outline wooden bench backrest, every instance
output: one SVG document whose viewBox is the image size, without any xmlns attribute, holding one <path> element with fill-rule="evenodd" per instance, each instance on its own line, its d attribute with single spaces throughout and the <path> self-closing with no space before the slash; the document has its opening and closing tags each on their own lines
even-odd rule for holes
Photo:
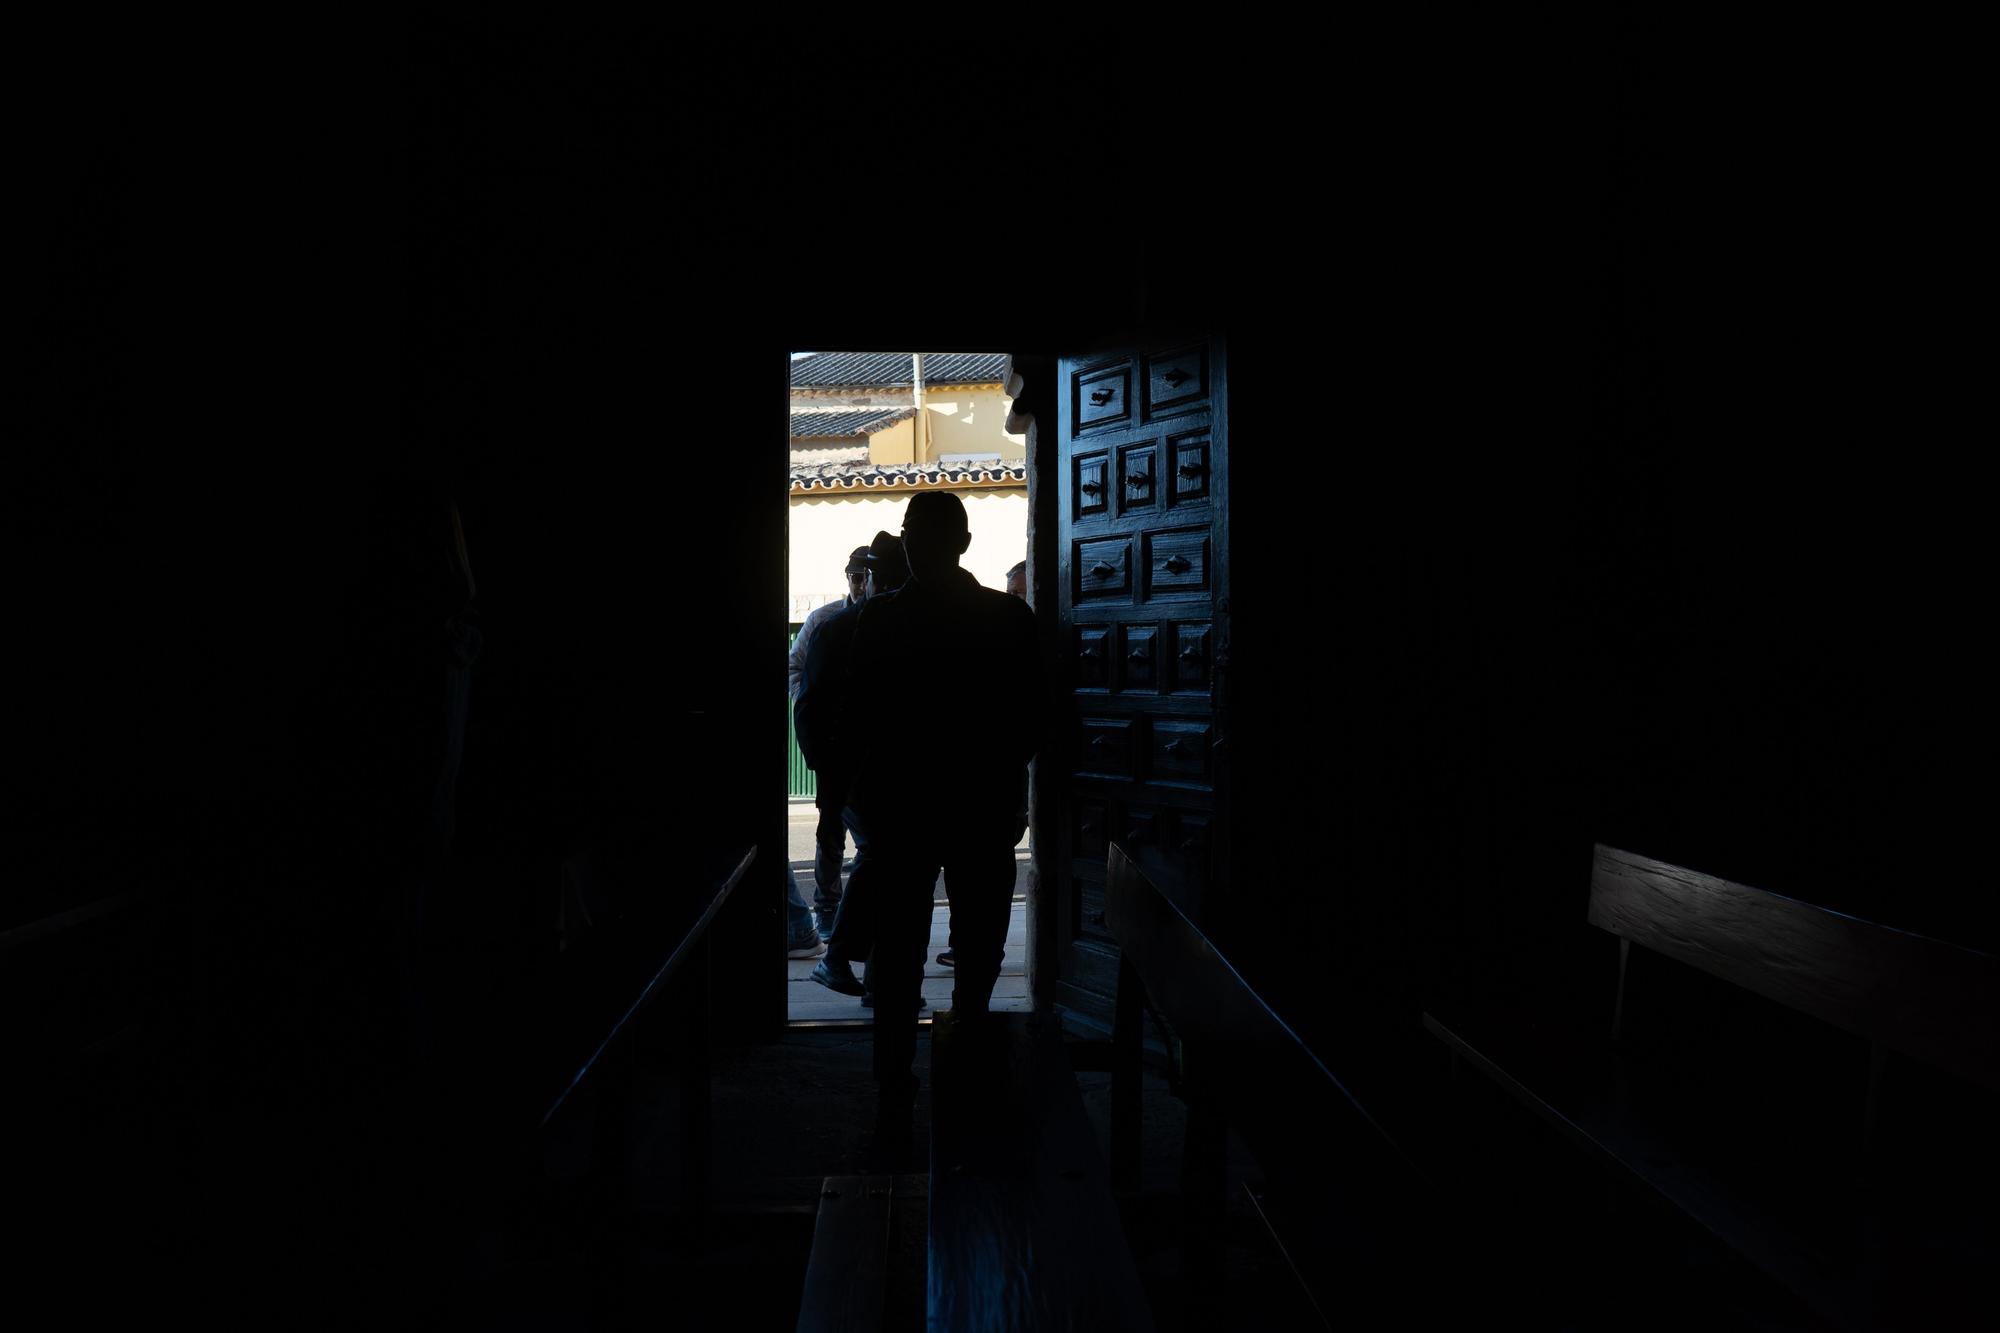
<svg viewBox="0 0 2000 1333">
<path fill-rule="evenodd" d="M 193 944 L 192 908 L 184 895 L 157 888 L 133 890 L 80 904 L 61 913 L 0 931 L 0 1033 L 14 1062 L 13 1074 L 26 1086 L 45 1077 L 83 1051 L 110 1053 L 175 1020 L 172 1008 L 185 994 L 184 974 Z"/>
<path fill-rule="evenodd" d="M 537 1070 L 536 1104 L 543 1129 L 553 1121 L 576 1088 L 587 1079 L 604 1054 L 650 1000 L 697 959 L 706 959 L 707 930 L 758 856 L 757 846 L 712 857 L 701 873 L 699 894 L 676 901 L 674 914 L 642 931 L 606 932 L 588 948 L 565 951 L 558 965 L 565 984 L 551 1006 L 534 1016 L 543 1026 L 541 1038 L 553 1061 L 546 1070 Z M 635 938 L 649 945 L 643 956 L 630 951 Z"/>
<path fill-rule="evenodd" d="M 1598 844 L 1595 853 L 1588 914 L 1589 923 L 1800 1012 L 1993 1089 L 2000 1087 L 2000 958 Z"/>
<path fill-rule="evenodd" d="M 1328 1159 L 1364 1160 L 1390 1177 L 1415 1178 L 1416 1170 L 1393 1139 L 1347 1088 L 1262 999 L 1195 924 L 1115 843 L 1107 856 L 1106 924 L 1168 1022 L 1190 1047 L 1223 1056 L 1229 1075 L 1250 1075 L 1226 1090 L 1232 1120 L 1251 1135 L 1296 1130 L 1310 1106 L 1311 1143 L 1291 1144 L 1293 1151 Z"/>
</svg>

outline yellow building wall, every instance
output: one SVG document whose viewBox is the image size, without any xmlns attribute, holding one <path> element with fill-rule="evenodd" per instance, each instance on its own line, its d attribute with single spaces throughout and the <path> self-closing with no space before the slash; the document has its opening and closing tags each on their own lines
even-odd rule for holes
<svg viewBox="0 0 2000 1333">
<path fill-rule="evenodd" d="M 922 461 L 930 462 L 949 454 L 999 453 L 1005 461 L 1015 461 L 1026 457 L 1025 434 L 1008 434 L 1004 427 L 1011 401 L 998 387 L 977 389 L 943 388 L 926 392 L 924 421 L 929 434 Z"/>
<path fill-rule="evenodd" d="M 878 530 L 898 533 L 911 490 L 792 497 L 790 509 L 788 621 L 799 622 L 810 610 L 845 595 L 844 569 L 849 552 L 870 542 Z M 987 587 L 1004 591 L 1006 570 L 1026 556 L 1028 507 L 1026 487 L 957 491 L 966 508 L 972 541 L 960 564 Z"/>
<path fill-rule="evenodd" d="M 909 419 L 895 424 L 870 436 L 868 443 L 870 461 L 878 465 L 916 462 L 914 446 L 915 436 L 915 419 Z"/>
<path fill-rule="evenodd" d="M 1012 399 L 998 386 L 974 387 L 941 386 L 926 391 L 922 437 L 918 436 L 916 419 L 897 423 L 869 437 L 869 459 L 876 464 L 931 463 L 948 454 L 998 454 L 1005 462 L 1018 462 L 1026 457 L 1025 434 L 1009 434 L 1004 427 Z M 797 395 L 793 402 L 818 407 L 909 407 L 915 400 L 910 390 Z"/>
</svg>

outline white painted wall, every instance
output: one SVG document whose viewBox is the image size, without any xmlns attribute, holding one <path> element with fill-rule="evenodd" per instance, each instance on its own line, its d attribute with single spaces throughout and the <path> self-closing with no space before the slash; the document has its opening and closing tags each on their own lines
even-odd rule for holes
<svg viewBox="0 0 2000 1333">
<path fill-rule="evenodd" d="M 796 623 L 815 607 L 845 595 L 844 568 L 849 551 L 868 544 L 879 529 L 898 533 L 911 491 L 792 497 L 790 509 L 788 620 Z M 966 507 L 972 541 L 960 564 L 987 587 L 1004 591 L 1006 570 L 1026 556 L 1028 505 L 1026 488 L 956 491 Z"/>
</svg>

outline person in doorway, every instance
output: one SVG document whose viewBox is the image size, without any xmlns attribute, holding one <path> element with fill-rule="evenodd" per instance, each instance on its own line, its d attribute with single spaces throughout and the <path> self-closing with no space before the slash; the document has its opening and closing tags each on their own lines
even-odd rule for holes
<svg viewBox="0 0 2000 1333">
<path fill-rule="evenodd" d="M 803 960 L 817 957 L 828 948 L 816 932 L 812 915 L 805 903 L 795 873 L 787 865 L 787 959 Z"/>
<path fill-rule="evenodd" d="M 1005 590 L 1008 595 L 1027 601 L 1026 561 L 1022 560 L 1008 570 L 1005 577 Z M 936 955 L 936 963 L 946 967 L 956 967 L 955 936 L 948 940 L 948 948 Z M 1020 804 L 1020 814 L 1025 827 L 1027 815 L 1026 783 L 1024 779 Z"/>
<path fill-rule="evenodd" d="M 897 595 L 864 605 L 856 623 L 843 717 L 856 762 L 850 802 L 869 831 L 871 854 L 880 865 L 875 907 L 876 1009 L 874 1067 L 884 1119 L 893 1126 L 909 1113 L 917 1087 L 912 1068 L 934 886 L 942 869 L 949 885 L 957 967 L 951 1008 L 962 1022 L 987 1013 L 1004 946 L 1015 874 L 1014 848 L 1024 832 L 1018 799 L 1027 764 L 1042 744 L 1051 711 L 1041 677 L 1034 616 L 1022 601 L 983 587 L 958 564 L 971 539 L 964 504 L 947 490 L 913 496 L 905 512 L 902 534 L 911 579 Z M 929 682 L 975 704 L 948 724 L 871 726 L 862 711 L 914 681 Z"/>
<path fill-rule="evenodd" d="M 853 771 L 852 740 L 839 732 L 842 722 L 849 720 L 845 702 L 852 637 L 862 609 L 857 605 L 827 620 L 811 646 L 794 710 L 795 730 L 803 757 L 816 773 L 818 798 L 823 808 L 835 810 L 855 840 L 856 860 L 838 908 L 826 955 L 811 979 L 839 993 L 860 996 L 865 1006 L 872 1003 L 872 965 L 858 981 L 851 970 L 856 958 L 872 961 L 874 930 L 870 889 L 872 874 L 866 827 L 847 801 Z M 864 602 L 895 595 L 909 576 L 900 538 L 881 530 L 864 554 L 867 571 Z M 879 717 L 863 725 L 884 725 Z"/>
<path fill-rule="evenodd" d="M 815 835 L 813 906 L 818 934 L 823 941 L 830 939 L 843 892 L 842 872 L 847 832 L 842 816 L 843 803 L 837 798 L 829 802 L 822 782 L 816 790 L 815 801 L 819 814 Z M 866 596 L 869 546 L 854 548 L 844 570 L 848 593 L 839 601 L 818 607 L 807 616 L 791 646 L 788 674 L 789 694 L 795 705 L 803 689 L 807 659 L 826 625 L 841 613 L 858 608 Z"/>
</svg>

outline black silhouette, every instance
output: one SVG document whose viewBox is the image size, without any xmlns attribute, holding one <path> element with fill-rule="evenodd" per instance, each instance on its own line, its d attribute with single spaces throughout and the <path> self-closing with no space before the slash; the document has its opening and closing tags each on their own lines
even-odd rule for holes
<svg viewBox="0 0 2000 1333">
<path fill-rule="evenodd" d="M 870 958 L 874 940 L 871 893 L 874 878 L 868 831 L 847 800 L 853 774 L 852 740 L 842 735 L 852 642 L 863 606 L 861 601 L 829 618 L 809 647 L 794 708 L 795 727 L 803 757 L 815 772 L 823 825 L 828 810 L 855 839 L 855 865 L 837 909 L 826 953 L 812 979 L 841 993 L 862 996 L 873 988 L 852 975 L 853 960 Z M 901 539 L 883 530 L 877 534 L 863 555 L 868 582 L 864 600 L 895 595 L 909 577 Z M 858 699 L 850 721 L 860 728 L 900 725 L 889 699 L 874 699 L 876 716 L 870 721 L 868 698 Z"/>
<path fill-rule="evenodd" d="M 864 604 L 854 632 L 846 709 L 857 767 L 850 801 L 868 830 L 877 865 L 875 1073 L 886 1107 L 905 1102 L 915 1093 L 911 1071 L 934 884 L 941 869 L 951 886 L 956 975 L 952 1007 L 959 1016 L 981 1015 L 988 1008 L 1005 940 L 1014 871 L 1013 849 L 1024 831 L 1025 767 L 1043 741 L 1049 712 L 1039 676 L 1034 619 L 1023 601 L 982 587 L 957 564 L 970 539 L 963 503 L 950 492 L 925 492 L 910 500 L 902 531 L 911 580 L 896 596 Z M 863 713 L 892 698 L 901 700 L 893 725 L 866 726 Z"/>
</svg>

